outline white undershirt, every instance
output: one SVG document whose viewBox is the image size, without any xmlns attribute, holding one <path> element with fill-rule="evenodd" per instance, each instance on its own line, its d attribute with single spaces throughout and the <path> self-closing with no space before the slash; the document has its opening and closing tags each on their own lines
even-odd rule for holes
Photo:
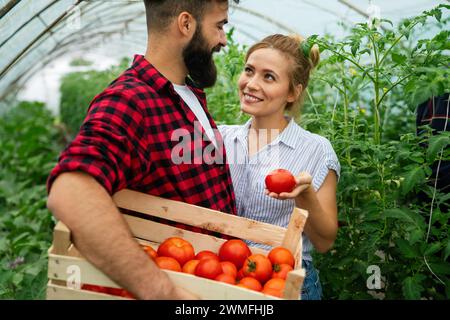
<svg viewBox="0 0 450 320">
<path fill-rule="evenodd" d="M 214 132 L 212 128 L 205 112 L 197 98 L 191 90 L 185 85 L 181 85 L 173 84 L 175 90 L 192 111 L 202 126 L 206 133 L 208 137 L 217 148 L 217 143 L 215 137 Z"/>
</svg>

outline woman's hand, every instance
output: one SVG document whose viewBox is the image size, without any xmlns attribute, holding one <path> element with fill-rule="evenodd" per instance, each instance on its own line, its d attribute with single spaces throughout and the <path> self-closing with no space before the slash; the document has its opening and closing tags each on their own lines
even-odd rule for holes
<svg viewBox="0 0 450 320">
<path fill-rule="evenodd" d="M 296 185 L 292 191 L 288 193 L 287 192 L 283 192 L 279 194 L 273 192 L 269 192 L 266 188 L 265 190 L 265 194 L 271 197 L 279 200 L 294 199 L 302 193 L 306 193 L 309 192 L 314 191 L 312 185 L 312 178 L 310 174 L 306 172 L 301 172 L 296 178 L 295 176 L 296 184 Z"/>
</svg>

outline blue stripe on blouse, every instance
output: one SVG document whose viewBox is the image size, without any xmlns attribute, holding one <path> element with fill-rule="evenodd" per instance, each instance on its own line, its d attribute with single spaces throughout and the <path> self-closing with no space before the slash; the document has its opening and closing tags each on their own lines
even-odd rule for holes
<svg viewBox="0 0 450 320">
<path fill-rule="evenodd" d="M 218 126 L 223 137 L 232 178 L 236 199 L 238 215 L 248 218 L 284 227 L 288 226 L 289 220 L 295 204 L 294 200 L 280 200 L 274 199 L 264 194 L 265 184 L 264 180 L 267 174 L 274 169 L 283 168 L 297 175 L 301 172 L 306 171 L 313 177 L 313 186 L 316 191 L 320 188 L 330 170 L 334 170 L 339 180 L 340 170 L 340 165 L 337 157 L 329 141 L 323 137 L 305 130 L 298 125 L 291 119 L 288 125 L 274 141 L 264 147 L 251 157 L 248 156 L 248 134 L 251 123 L 251 119 L 244 125 L 222 125 Z M 303 259 L 312 260 L 311 253 L 313 246 L 307 236 L 303 233 Z M 256 246 L 270 251 L 270 246 L 255 243 L 247 241 L 249 245 Z"/>
</svg>

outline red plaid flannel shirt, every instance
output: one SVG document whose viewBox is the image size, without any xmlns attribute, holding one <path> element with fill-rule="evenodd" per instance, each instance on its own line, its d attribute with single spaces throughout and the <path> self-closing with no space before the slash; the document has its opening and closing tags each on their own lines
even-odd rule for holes
<svg viewBox="0 0 450 320">
<path fill-rule="evenodd" d="M 48 191 L 57 176 L 63 172 L 74 171 L 83 171 L 94 177 L 111 194 L 125 188 L 209 208 L 227 213 L 236 214 L 235 199 L 228 164 L 208 164 L 204 162 L 191 164 L 174 164 L 171 158 L 172 149 L 180 142 L 170 140 L 174 130 L 182 128 L 191 135 L 192 142 L 195 130 L 201 130 L 197 135 L 205 134 L 201 127 L 194 128 L 195 115 L 174 90 L 173 85 L 164 77 L 141 55 L 136 55 L 132 67 L 127 70 L 92 101 L 85 119 L 78 134 L 62 153 L 56 166 L 50 174 L 47 185 Z M 217 152 L 226 157 L 221 136 L 219 132 L 216 136 L 218 143 L 218 149 L 210 146 L 211 142 L 201 140 L 191 144 L 191 154 L 201 156 L 205 148 L 213 149 L 212 156 Z M 206 113 L 213 129 L 218 129 L 206 108 L 206 99 L 203 91 L 188 84 L 191 89 L 198 98 Z"/>
</svg>

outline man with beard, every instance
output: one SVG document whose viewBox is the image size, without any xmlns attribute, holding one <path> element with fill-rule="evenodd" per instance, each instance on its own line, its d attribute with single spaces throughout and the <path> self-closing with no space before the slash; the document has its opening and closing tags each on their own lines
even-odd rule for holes
<svg viewBox="0 0 450 320">
<path fill-rule="evenodd" d="M 192 154 L 203 154 L 204 149 L 213 150 L 225 157 L 220 134 L 214 135 L 215 124 L 208 112 L 203 88 L 212 86 L 216 79 L 216 69 L 211 56 L 227 43 L 223 27 L 228 18 L 228 1 L 218 0 L 145 0 L 148 32 L 148 44 L 145 56 L 136 55 L 132 66 L 93 100 L 78 134 L 61 155 L 48 180 L 48 206 L 51 212 L 71 230 L 72 239 L 80 253 L 100 270 L 139 299 L 195 299 L 192 294 L 174 285 L 147 255 L 133 238 L 129 229 L 111 197 L 116 192 L 125 188 L 213 209 L 236 215 L 234 195 L 228 166 L 218 162 L 210 164 L 200 161 L 180 163 L 173 158 L 172 151 L 178 144 L 173 138 L 181 131 L 192 137 L 205 135 L 210 137 L 187 145 Z"/>
</svg>

